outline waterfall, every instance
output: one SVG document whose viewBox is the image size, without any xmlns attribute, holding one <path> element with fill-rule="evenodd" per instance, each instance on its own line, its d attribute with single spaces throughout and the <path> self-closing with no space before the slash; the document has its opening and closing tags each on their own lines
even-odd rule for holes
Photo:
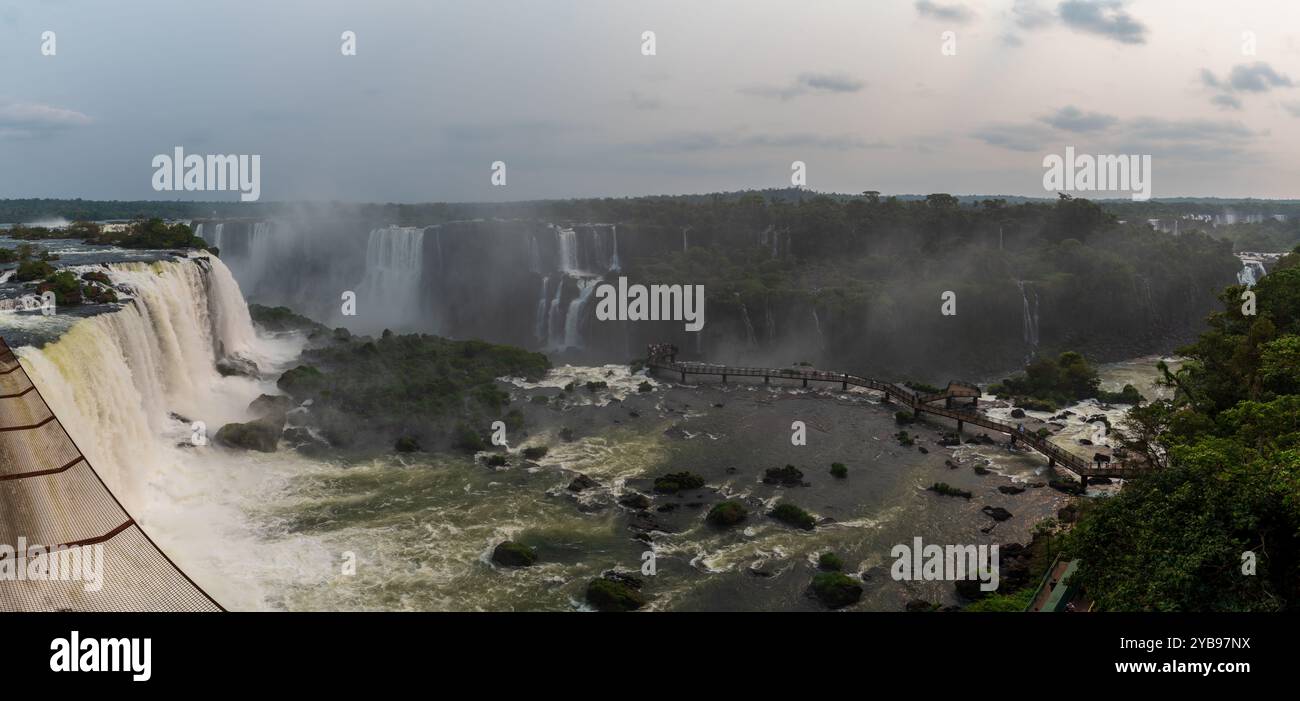
<svg viewBox="0 0 1300 701">
<path fill-rule="evenodd" d="M 751 348 L 758 346 L 754 330 L 746 305 L 741 302 L 742 317 L 746 332 L 747 345 Z"/>
<path fill-rule="evenodd" d="M 1022 280 L 1016 282 L 1022 295 L 1023 308 L 1022 325 L 1022 334 L 1024 343 L 1035 351 L 1039 344 L 1039 302 L 1037 293 Z M 1032 291 L 1033 300 L 1031 305 L 1030 296 Z"/>
<path fill-rule="evenodd" d="M 538 342 L 544 345 L 548 341 L 547 316 L 547 289 L 550 278 L 549 276 L 544 276 L 541 282 L 541 288 L 537 302 L 535 314 L 535 325 L 534 332 Z"/>
<path fill-rule="evenodd" d="M 776 336 L 776 326 L 774 318 L 771 311 L 770 303 L 765 303 L 765 322 L 767 339 L 769 343 L 774 343 Z"/>
<path fill-rule="evenodd" d="M 539 246 L 535 235 L 530 236 L 530 272 L 537 274 L 541 274 L 541 262 Z M 439 258 L 441 261 L 441 253 L 439 253 Z"/>
<path fill-rule="evenodd" d="M 580 294 L 570 303 L 565 320 L 565 332 L 563 346 L 567 348 L 582 348 L 582 343 L 579 327 L 584 315 L 586 305 L 597 285 L 598 280 L 594 278 L 577 279 Z"/>
<path fill-rule="evenodd" d="M 1266 270 L 1261 261 L 1253 259 L 1243 258 L 1243 269 L 1237 273 L 1238 283 L 1249 287 L 1255 286 L 1259 281 L 1266 274 Z"/>
<path fill-rule="evenodd" d="M 559 265 L 562 272 L 571 273 L 580 271 L 576 233 L 570 228 L 557 228 L 557 236 L 559 251 Z"/>
<path fill-rule="evenodd" d="M 371 332 L 390 328 L 403 329 L 415 327 L 419 320 L 423 258 L 423 241 L 424 229 L 413 227 L 388 227 L 371 231 L 367 245 L 365 274 L 357 289 L 357 326 Z"/>
<path fill-rule="evenodd" d="M 546 347 L 550 347 L 553 345 L 552 340 L 559 337 L 561 322 L 559 316 L 561 299 L 566 278 L 562 277 L 557 280 L 556 288 L 553 299 L 551 300 L 547 314 L 547 322 Z"/>
<path fill-rule="evenodd" d="M 194 229 L 194 235 L 199 238 L 203 238 L 203 230 L 204 224 L 200 222 Z"/>
<path fill-rule="evenodd" d="M 611 260 L 609 266 L 609 270 L 614 272 L 621 271 L 621 263 L 618 248 L 617 225 L 612 225 L 612 237 L 613 251 Z"/>
<path fill-rule="evenodd" d="M 690 226 L 683 228 L 682 233 L 682 248 L 684 254 L 687 251 L 688 247 L 688 231 L 690 230 Z"/>
<path fill-rule="evenodd" d="M 222 247 L 222 242 L 224 223 L 217 223 L 215 229 L 213 242 L 213 245 L 219 249 Z"/>
<path fill-rule="evenodd" d="M 281 342 L 256 337 L 237 285 L 224 263 L 214 257 L 207 259 L 111 264 L 105 270 L 114 283 L 132 290 L 132 301 L 118 310 L 77 320 L 61 337 L 39 349 L 27 345 L 16 350 L 34 383 L 77 445 L 117 497 L 176 563 L 225 605 L 235 608 L 262 608 L 266 596 L 253 571 L 240 569 L 255 542 L 240 510 L 226 501 L 245 488 L 259 494 L 267 483 L 249 474 L 266 475 L 267 466 L 259 463 L 241 467 L 225 451 L 209 447 L 177 447 L 177 443 L 189 444 L 191 425 L 177 421 L 171 413 L 206 423 L 209 439 L 223 423 L 248 420 L 247 403 L 263 392 L 276 393 L 271 380 L 220 376 L 215 367 L 217 346 L 236 349 L 272 367 L 298 353 Z"/>
<path fill-rule="evenodd" d="M 816 331 L 818 335 L 819 343 L 819 349 L 825 351 L 825 340 L 822 327 L 816 307 L 812 307 L 812 315 Z"/>
</svg>

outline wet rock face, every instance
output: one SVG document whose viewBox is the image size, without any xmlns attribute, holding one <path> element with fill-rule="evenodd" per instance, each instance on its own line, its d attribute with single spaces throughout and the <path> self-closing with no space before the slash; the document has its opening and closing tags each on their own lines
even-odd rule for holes
<svg viewBox="0 0 1300 701">
<path fill-rule="evenodd" d="M 227 424 L 218 431 L 215 437 L 216 442 L 227 447 L 244 450 L 256 450 L 262 452 L 275 452 L 283 426 L 282 420 L 278 422 L 270 419 L 260 419 L 252 422 Z"/>
<path fill-rule="evenodd" d="M 493 551 L 492 560 L 495 564 L 506 567 L 527 567 L 535 564 L 538 558 L 536 552 L 527 546 L 513 541 L 502 541 Z"/>
</svg>

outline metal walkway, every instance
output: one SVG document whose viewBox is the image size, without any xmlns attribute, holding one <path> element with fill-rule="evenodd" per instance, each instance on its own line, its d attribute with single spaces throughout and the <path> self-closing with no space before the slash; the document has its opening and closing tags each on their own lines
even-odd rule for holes
<svg viewBox="0 0 1300 701">
<path fill-rule="evenodd" d="M 923 395 L 903 385 L 842 373 L 813 370 L 764 368 L 720 365 L 696 362 L 680 362 L 675 360 L 677 349 L 672 345 L 656 344 L 649 347 L 647 367 L 679 374 L 683 383 L 689 375 L 721 376 L 723 383 L 730 377 L 761 377 L 769 384 L 773 378 L 800 380 L 806 388 L 810 381 L 836 383 L 845 391 L 850 386 L 861 387 L 882 393 L 886 401 L 893 400 L 913 410 L 915 414 L 928 413 L 956 420 L 958 431 L 967 423 L 1009 435 L 1013 446 L 1017 441 L 1047 457 L 1051 466 L 1060 465 L 1077 475 L 1086 486 L 1087 477 L 1108 477 L 1128 479 L 1151 468 L 1135 462 L 1111 463 L 1092 463 L 1063 449 L 1037 434 L 1021 431 L 1018 426 L 993 420 L 975 411 L 963 411 L 952 406 L 955 398 L 970 398 L 974 407 L 981 393 L 975 385 L 953 382 L 942 392 Z M 945 406 L 935 406 L 930 403 L 944 400 Z"/>
<path fill-rule="evenodd" d="M 224 609 L 176 566 L 141 529 L 87 461 L 41 395 L 8 345 L 0 338 L 0 546 L 9 546 L 0 551 L 0 611 L 220 611 Z M 89 548 L 102 552 L 100 588 L 90 592 L 69 564 L 94 555 Z"/>
</svg>

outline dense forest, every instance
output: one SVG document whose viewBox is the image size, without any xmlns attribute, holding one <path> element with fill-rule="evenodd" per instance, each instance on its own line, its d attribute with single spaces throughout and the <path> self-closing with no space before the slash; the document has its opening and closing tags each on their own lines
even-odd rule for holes
<svg viewBox="0 0 1300 701">
<path fill-rule="evenodd" d="M 1166 381 L 1176 389 L 1175 397 L 1134 409 L 1122 429 L 1122 443 L 1164 467 L 1152 475 L 1132 481 L 1115 497 L 1093 505 L 1070 536 L 1067 549 L 1082 561 L 1077 577 L 1101 608 L 1113 610 L 1227 611 L 1234 610 L 1293 610 L 1300 605 L 1300 415 L 1300 249 L 1285 258 L 1253 290 L 1253 301 L 1243 287 L 1229 287 L 1221 296 L 1223 310 L 1212 314 L 1201 338 L 1178 351 L 1189 360 L 1175 373 L 1165 369 Z"/>
</svg>

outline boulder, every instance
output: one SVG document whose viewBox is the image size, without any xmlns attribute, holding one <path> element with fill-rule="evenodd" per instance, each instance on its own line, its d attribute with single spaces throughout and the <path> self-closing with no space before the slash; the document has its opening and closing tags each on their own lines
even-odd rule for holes
<svg viewBox="0 0 1300 701">
<path fill-rule="evenodd" d="M 646 597 L 640 592 L 642 581 L 632 576 L 610 571 L 590 581 L 586 590 L 586 601 L 601 612 L 621 612 L 635 610 L 646 604 Z"/>
<path fill-rule="evenodd" d="M 257 377 L 259 374 L 259 368 L 253 361 L 237 356 L 227 356 L 217 361 L 216 366 L 217 372 L 224 377 L 229 376 L 238 376 Z"/>
<path fill-rule="evenodd" d="M 492 562 L 503 567 L 525 567 L 533 565 L 537 560 L 536 552 L 527 546 L 517 542 L 508 540 L 496 545 L 492 555 Z"/>
<path fill-rule="evenodd" d="M 1005 509 L 1001 507 L 984 506 L 981 511 L 998 522 L 1006 521 L 1011 518 L 1012 514 Z"/>
<path fill-rule="evenodd" d="M 723 527 L 732 526 L 740 523 L 747 517 L 748 511 L 739 501 L 728 500 L 719 503 L 712 507 L 706 517 L 706 521 L 713 525 Z"/>
<path fill-rule="evenodd" d="M 574 492 L 579 492 L 599 486 L 598 482 L 584 474 L 580 473 L 569 483 L 567 489 Z"/>
<path fill-rule="evenodd" d="M 1026 488 L 1015 485 L 1003 485 L 998 487 L 999 492 L 1009 495 L 1016 495 L 1024 492 Z"/>
<path fill-rule="evenodd" d="M 860 582 L 851 577 L 840 572 L 823 572 L 814 576 L 811 587 L 812 591 L 820 602 L 827 607 L 833 609 L 842 608 L 858 602 L 862 596 L 863 588 Z"/>
<path fill-rule="evenodd" d="M 262 394 L 251 402 L 248 407 L 249 411 L 256 417 L 261 418 L 269 416 L 282 416 L 297 405 L 294 400 L 286 395 L 274 395 Z"/>
<path fill-rule="evenodd" d="M 278 422 L 266 419 L 260 419 L 255 421 L 244 423 L 230 423 L 219 429 L 215 437 L 216 442 L 227 447 L 245 450 L 256 450 L 262 452 L 275 452 L 283 426 L 282 422 Z"/>
<path fill-rule="evenodd" d="M 619 498 L 618 503 L 626 507 L 637 510 L 643 510 L 649 508 L 651 501 L 647 496 L 636 492 L 631 492 L 623 495 Z"/>
</svg>

